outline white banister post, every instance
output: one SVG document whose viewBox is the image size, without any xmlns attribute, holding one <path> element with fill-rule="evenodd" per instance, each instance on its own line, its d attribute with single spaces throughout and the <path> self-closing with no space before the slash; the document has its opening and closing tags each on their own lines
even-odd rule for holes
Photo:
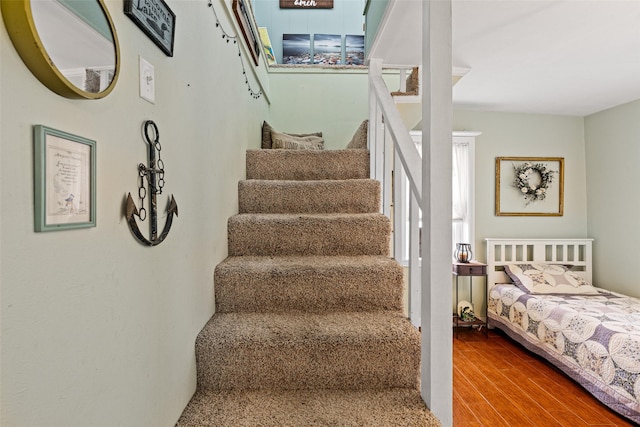
<svg viewBox="0 0 640 427">
<path fill-rule="evenodd" d="M 382 143 L 383 139 L 382 132 L 382 114 L 377 97 L 373 88 L 371 78 L 377 76 L 381 76 L 382 72 L 382 61 L 378 59 L 371 59 L 369 63 L 369 112 L 368 135 L 370 159 L 370 177 L 373 179 L 381 180 L 381 172 L 379 165 L 381 161 L 380 157 L 382 152 Z"/>
<path fill-rule="evenodd" d="M 420 215 L 418 203 L 414 194 L 410 192 L 409 197 L 409 279 L 409 294 L 408 292 L 409 316 L 412 324 L 417 327 L 421 327 L 421 308 L 422 304 L 421 295 L 421 276 L 420 253 Z"/>
<path fill-rule="evenodd" d="M 383 206 L 383 214 L 390 218 L 391 216 L 391 206 L 393 202 L 392 197 L 392 164 L 394 144 L 392 137 L 387 126 L 384 126 L 384 138 L 382 160 L 383 180 L 382 178 Z"/>
<path fill-rule="evenodd" d="M 452 9 L 451 0 L 428 0 L 423 2 L 422 39 L 423 93 L 422 192 L 422 306 L 421 310 L 422 342 L 421 394 L 426 404 L 445 427 L 452 427 L 452 320 L 451 247 L 452 225 L 451 221 L 452 161 L 452 60 L 451 48 L 452 38 Z"/>
<path fill-rule="evenodd" d="M 402 92 L 406 92 L 406 69 L 402 68 L 401 68 L 399 72 L 399 77 L 400 81 L 399 82 L 399 91 Z"/>
<path fill-rule="evenodd" d="M 407 195 L 409 187 L 407 178 L 402 164 L 398 157 L 394 155 L 393 188 L 393 218 L 394 222 L 393 233 L 393 239 L 394 258 L 405 266 L 409 259 L 408 251 L 408 240 L 409 236 L 408 223 L 408 202 Z"/>
</svg>

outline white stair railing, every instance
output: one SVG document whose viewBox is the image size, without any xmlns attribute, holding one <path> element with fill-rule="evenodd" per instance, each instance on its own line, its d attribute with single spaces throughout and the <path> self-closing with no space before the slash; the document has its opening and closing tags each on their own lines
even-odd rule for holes
<svg viewBox="0 0 640 427">
<path fill-rule="evenodd" d="M 371 177 L 382 182 L 382 212 L 390 218 L 392 206 L 394 231 L 393 250 L 396 260 L 408 267 L 408 280 L 409 318 L 417 328 L 421 323 L 421 310 L 420 291 L 421 277 L 420 254 L 420 208 L 422 201 L 422 171 L 421 155 L 404 123 L 392 97 L 390 91 L 382 77 L 382 61 L 371 59 L 369 66 L 369 148 L 371 159 Z"/>
</svg>

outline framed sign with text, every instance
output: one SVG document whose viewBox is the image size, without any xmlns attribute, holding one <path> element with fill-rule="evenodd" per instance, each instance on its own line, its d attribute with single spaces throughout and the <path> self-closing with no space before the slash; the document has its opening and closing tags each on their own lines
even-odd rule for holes
<svg viewBox="0 0 640 427">
<path fill-rule="evenodd" d="M 124 13 L 168 56 L 173 57 L 176 16 L 163 0 L 124 0 Z"/>
<path fill-rule="evenodd" d="M 36 232 L 92 227 L 96 227 L 96 143 L 92 140 L 37 124 L 34 128 L 34 138 L 35 228 Z"/>
<path fill-rule="evenodd" d="M 333 0 L 280 0 L 279 4 L 281 9 L 333 9 Z"/>
</svg>

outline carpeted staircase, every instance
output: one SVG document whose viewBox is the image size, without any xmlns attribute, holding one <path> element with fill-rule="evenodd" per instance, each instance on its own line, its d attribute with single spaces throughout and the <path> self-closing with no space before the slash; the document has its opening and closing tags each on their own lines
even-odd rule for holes
<svg viewBox="0 0 640 427">
<path fill-rule="evenodd" d="M 215 268 L 216 313 L 205 326 L 196 339 L 197 390 L 176 426 L 278 426 L 440 426 L 422 401 L 419 393 L 420 335 L 402 313 L 402 267 L 389 257 L 390 225 L 388 218 L 379 213 L 380 187 L 378 182 L 369 179 L 369 156 L 367 150 L 310 151 L 304 150 L 248 150 L 247 155 L 247 180 L 239 183 L 239 213 L 228 220 L 229 257 Z"/>
</svg>

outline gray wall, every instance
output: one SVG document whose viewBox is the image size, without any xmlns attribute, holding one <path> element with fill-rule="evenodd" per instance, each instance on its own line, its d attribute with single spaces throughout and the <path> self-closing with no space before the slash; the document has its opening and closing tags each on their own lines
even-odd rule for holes
<svg viewBox="0 0 640 427">
<path fill-rule="evenodd" d="M 583 121 L 581 117 L 454 110 L 454 130 L 466 130 L 483 132 L 476 139 L 475 179 L 476 239 L 473 249 L 477 259 L 486 260 L 484 239 L 488 237 L 550 238 L 557 237 L 583 237 L 587 235 L 586 177 Z M 508 217 L 495 215 L 495 158 L 506 156 L 545 157 L 565 157 L 564 215 L 557 217 Z"/>
<path fill-rule="evenodd" d="M 123 12 L 123 1 L 106 1 L 121 40 L 122 68 L 117 88 L 105 99 L 92 101 L 63 99 L 46 88 L 29 72 L 14 49 L 2 24 L 0 41 L 1 201 L 1 339 L 2 426 L 30 427 L 55 426 L 173 426 L 195 389 L 194 340 L 214 310 L 213 269 L 227 255 L 226 230 L 227 218 L 237 212 L 237 182 L 245 176 L 245 149 L 260 147 L 260 125 L 268 113 L 267 98 L 253 99 L 247 91 L 236 47 L 224 41 L 206 2 L 168 1 L 177 18 L 174 58 L 166 57 Z M 32 125 L 41 124 L 97 140 L 97 228 L 34 233 Z M 146 149 L 141 136 L 141 124 L 151 118 L 159 125 L 166 172 L 165 194 L 159 197 L 159 206 L 165 206 L 167 195 L 174 194 L 180 210 L 166 241 L 153 249 L 135 242 L 122 215 L 125 194 L 137 191 L 137 163 L 146 161 Z M 154 106 L 138 97 L 138 55 L 155 65 L 156 101 Z M 230 25 L 222 2 L 214 2 L 223 25 Z"/>
<path fill-rule="evenodd" d="M 638 222 L 638 213 L 640 209 L 640 199 L 637 188 L 640 153 L 640 99 L 590 116 L 585 118 L 587 187 L 588 235 L 594 238 L 594 282 L 608 289 L 640 297 L 640 288 L 633 268 L 640 238 L 640 226 Z"/>
</svg>

